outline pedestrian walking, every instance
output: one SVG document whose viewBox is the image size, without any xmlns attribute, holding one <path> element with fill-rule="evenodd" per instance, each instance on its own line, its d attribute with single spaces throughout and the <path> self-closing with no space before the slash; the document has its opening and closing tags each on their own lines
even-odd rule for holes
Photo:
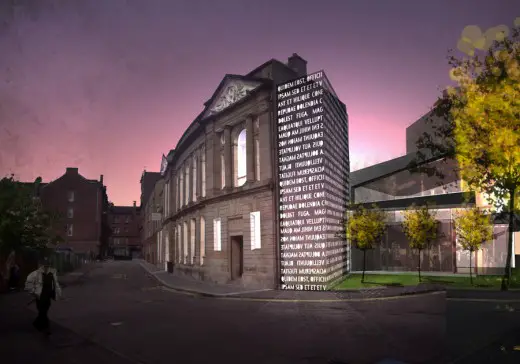
<svg viewBox="0 0 520 364">
<path fill-rule="evenodd" d="M 61 288 L 58 281 L 56 270 L 52 268 L 48 259 L 49 258 L 43 258 L 39 263 L 39 268 L 28 275 L 25 288 L 33 297 L 38 310 L 38 317 L 34 320 L 33 325 L 37 330 L 46 334 L 50 334 L 50 328 L 48 314 L 52 300 L 55 300 L 61 296 Z"/>
</svg>

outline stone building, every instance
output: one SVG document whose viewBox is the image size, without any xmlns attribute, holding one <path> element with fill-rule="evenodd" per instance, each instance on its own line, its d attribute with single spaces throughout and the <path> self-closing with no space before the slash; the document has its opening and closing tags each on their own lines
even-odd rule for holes
<svg viewBox="0 0 520 364">
<path fill-rule="evenodd" d="M 110 256 L 125 258 L 136 257 L 140 255 L 142 248 L 139 227 L 140 229 L 140 213 L 135 201 L 134 200 L 133 206 L 109 206 L 108 219 L 111 230 L 111 235 L 109 241 L 109 246 Z"/>
<path fill-rule="evenodd" d="M 142 191 L 141 195 L 140 218 L 141 222 L 140 237 L 142 244 L 142 254 L 145 260 L 154 264 L 159 264 L 158 258 L 159 254 L 157 241 L 160 236 L 162 226 L 161 222 L 162 218 L 162 213 L 164 181 L 161 177 L 160 173 L 156 172 L 150 172 L 144 171 L 141 180 L 141 187 Z"/>
<path fill-rule="evenodd" d="M 78 168 L 67 168 L 65 174 L 59 178 L 43 185 L 40 191 L 40 197 L 44 208 L 59 213 L 60 217 L 58 231 L 62 231 L 64 240 L 60 247 L 65 248 L 70 248 L 73 252 L 90 256 L 104 255 L 108 244 L 107 221 L 108 201 L 106 189 L 103 183 L 103 175 L 97 180 L 88 179 L 79 174 Z"/>
<path fill-rule="evenodd" d="M 218 283 L 229 283 L 252 288 L 279 288 L 281 278 L 279 233 L 278 198 L 276 186 L 278 182 L 277 158 L 276 85 L 307 75 L 307 62 L 295 53 L 286 64 L 272 59 L 245 75 L 226 75 L 222 80 L 200 113 L 183 134 L 173 151 L 162 158 L 161 175 L 144 209 L 144 235 L 147 239 L 145 253 L 148 260 L 161 265 L 171 260 L 175 266 L 175 272 Z M 162 231 L 158 232 L 152 218 L 153 213 L 161 213 Z M 157 249 L 152 248 L 157 240 Z"/>
</svg>

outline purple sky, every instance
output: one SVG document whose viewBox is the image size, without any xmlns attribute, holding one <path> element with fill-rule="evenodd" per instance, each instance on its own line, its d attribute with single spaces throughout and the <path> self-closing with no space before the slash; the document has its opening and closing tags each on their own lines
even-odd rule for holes
<svg viewBox="0 0 520 364">
<path fill-rule="evenodd" d="M 110 200 L 117 204 L 131 204 L 140 194 L 139 180 L 143 169 L 158 171 L 162 155 L 174 147 L 185 129 L 196 116 L 226 73 L 244 74 L 273 57 L 284 62 L 295 51 L 307 60 L 309 72 L 324 69 L 342 101 L 346 103 L 350 119 L 350 147 L 352 170 L 405 153 L 405 128 L 426 112 L 449 81 L 446 57 L 448 47 L 454 49 L 463 27 L 474 24 L 484 29 L 501 24 L 511 26 L 520 11 L 517 0 L 441 0 L 429 1 L 407 0 L 221 0 L 109 0 L 40 0 L 36 9 L 18 12 L 15 20 L 0 30 L 0 175 L 14 173 L 22 180 L 31 180 L 40 175 L 46 183 L 62 175 L 67 167 L 77 167 L 86 178 L 97 178 L 103 173 Z M 5 6 L 0 4 L 0 14 L 5 14 Z"/>
</svg>

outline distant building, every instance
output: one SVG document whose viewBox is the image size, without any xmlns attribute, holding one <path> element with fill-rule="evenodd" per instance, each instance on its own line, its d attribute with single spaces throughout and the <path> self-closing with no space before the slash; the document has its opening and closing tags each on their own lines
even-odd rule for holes
<svg viewBox="0 0 520 364">
<path fill-rule="evenodd" d="M 135 201 L 134 202 L 133 206 L 109 206 L 108 219 L 111 230 L 111 234 L 109 242 L 109 254 L 118 257 L 136 257 L 141 255 L 142 247 L 140 233 L 140 213 Z"/>
<path fill-rule="evenodd" d="M 104 255 L 108 244 L 107 214 L 108 210 L 108 201 L 106 189 L 103 183 L 103 175 L 97 180 L 88 179 L 79 174 L 78 168 L 67 168 L 65 174 L 56 180 L 42 185 L 39 192 L 44 209 L 57 212 L 61 217 L 56 228 L 61 234 L 64 240 L 59 248 L 66 249 L 71 249 L 73 252 L 90 256 Z"/>
<path fill-rule="evenodd" d="M 142 253 L 144 258 L 150 263 L 157 264 L 158 247 L 157 240 L 158 233 L 161 229 L 161 222 L 160 218 L 154 220 L 154 217 L 160 216 L 161 212 L 163 188 L 164 183 L 159 172 L 150 172 L 144 171 L 141 178 L 141 197 L 140 214 L 141 222 L 140 237 L 142 244 Z"/>
</svg>

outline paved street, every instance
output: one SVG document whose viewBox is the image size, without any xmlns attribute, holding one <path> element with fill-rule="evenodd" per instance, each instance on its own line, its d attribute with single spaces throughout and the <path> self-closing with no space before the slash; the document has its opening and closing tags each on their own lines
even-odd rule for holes
<svg viewBox="0 0 520 364">
<path fill-rule="evenodd" d="M 405 297 L 394 300 L 355 302 L 308 303 L 300 302 L 263 302 L 195 297 L 157 288 L 156 280 L 147 276 L 137 262 L 107 262 L 92 271 L 83 283 L 71 285 L 64 290 L 65 300 L 55 303 L 51 312 L 52 319 L 82 336 L 77 345 L 87 339 L 91 347 L 101 346 L 128 359 L 128 363 L 158 364 L 175 362 L 184 363 L 222 362 L 231 363 L 335 363 L 375 363 L 387 357 L 411 363 L 420 363 L 441 354 L 445 335 L 445 301 L 443 293 Z"/>
<path fill-rule="evenodd" d="M 520 292 L 466 292 L 462 291 L 448 294 L 446 320 L 449 346 L 452 352 L 450 358 L 456 363 L 464 364 L 491 363 L 520 363 L 520 350 L 513 350 L 515 346 L 520 346 Z"/>
</svg>

